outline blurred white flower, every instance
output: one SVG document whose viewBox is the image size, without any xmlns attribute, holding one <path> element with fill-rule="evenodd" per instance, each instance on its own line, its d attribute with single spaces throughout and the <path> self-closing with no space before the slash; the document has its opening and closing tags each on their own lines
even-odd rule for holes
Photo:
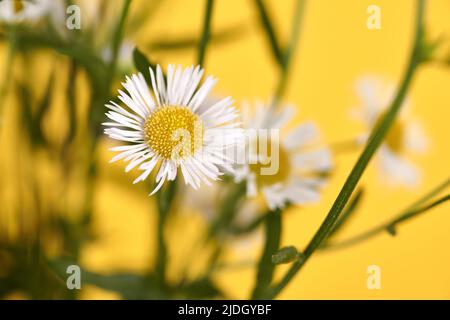
<svg viewBox="0 0 450 320">
<path fill-rule="evenodd" d="M 254 159 L 246 164 L 238 167 L 235 171 L 235 178 L 236 182 L 246 181 L 247 187 L 247 196 L 254 197 L 261 191 L 267 204 L 270 209 L 283 208 L 287 203 L 301 205 L 320 201 L 319 189 L 324 185 L 325 179 L 324 174 L 330 170 L 332 166 L 331 155 L 330 151 L 319 144 L 319 132 L 314 123 L 308 122 L 297 126 L 291 131 L 284 134 L 282 129 L 292 117 L 294 113 L 294 108 L 287 106 L 283 108 L 278 112 L 274 112 L 262 103 L 257 103 L 254 109 L 248 104 L 243 104 L 243 121 L 245 129 L 257 129 L 257 136 L 255 141 L 248 139 L 247 143 L 260 145 L 255 148 L 249 148 L 249 160 Z M 267 160 L 278 161 L 278 171 L 269 174 L 263 172 L 270 164 L 266 166 Z M 272 137 L 268 133 L 269 139 L 261 145 L 261 133 L 273 129 L 281 134 L 276 137 Z M 279 150 L 274 150 L 271 146 L 275 146 Z"/>
<path fill-rule="evenodd" d="M 122 159 L 130 162 L 126 168 L 127 172 L 138 166 L 143 172 L 133 183 L 145 180 L 153 170 L 157 170 L 156 180 L 157 185 L 152 194 L 159 190 L 166 180 L 174 181 L 180 168 L 186 184 L 196 189 L 202 184 L 211 185 L 210 180 L 218 180 L 223 168 L 230 170 L 233 159 L 226 157 L 226 148 L 234 148 L 242 139 L 242 130 L 236 128 L 239 124 L 234 121 L 238 118 L 238 113 L 229 97 L 207 106 L 204 102 L 217 80 L 210 76 L 199 86 L 204 70 L 193 66 L 183 69 L 179 65 L 176 71 L 173 65 L 169 65 L 166 80 L 159 65 L 155 73 L 150 69 L 152 88 L 151 92 L 142 73 L 128 77 L 123 85 L 128 93 L 119 90 L 119 99 L 126 105 L 126 109 L 111 101 L 107 106 L 110 110 L 106 115 L 112 122 L 103 123 L 110 128 L 104 130 L 110 138 L 130 143 L 110 149 L 119 152 L 110 162 Z"/>
<path fill-rule="evenodd" d="M 377 161 L 381 178 L 387 182 L 396 185 L 400 184 L 408 186 L 416 185 L 420 179 L 420 173 L 413 163 L 407 159 L 408 155 L 414 153 L 423 153 L 427 147 L 427 140 L 420 123 L 410 118 L 408 114 L 410 103 L 408 98 L 404 102 L 400 115 L 394 123 L 387 135 L 385 140 L 379 150 L 377 157 Z M 365 123 L 367 127 L 367 132 L 361 136 L 361 141 L 366 141 L 370 132 L 378 123 L 384 115 L 386 111 L 396 94 L 396 88 L 394 84 L 385 81 L 381 78 L 374 76 L 364 76 L 359 79 L 356 84 L 356 90 L 360 100 L 361 105 L 354 113 L 357 118 Z"/>
<path fill-rule="evenodd" d="M 36 22 L 45 17 L 50 17 L 54 22 L 59 21 L 64 18 L 64 8 L 62 2 L 59 0 L 2 0 L 0 3 L 0 22 L 13 23 L 32 22 Z"/>
</svg>

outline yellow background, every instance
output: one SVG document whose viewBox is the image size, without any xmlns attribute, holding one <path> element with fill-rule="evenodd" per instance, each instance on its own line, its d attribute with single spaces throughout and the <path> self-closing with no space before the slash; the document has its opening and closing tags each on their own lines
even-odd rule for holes
<svg viewBox="0 0 450 320">
<path fill-rule="evenodd" d="M 354 89 L 354 82 L 359 76 L 370 73 L 399 82 L 410 51 L 415 10 L 413 0 L 381 1 L 347 0 L 340 1 L 310 0 L 308 4 L 301 38 L 292 69 L 286 100 L 299 106 L 298 121 L 313 120 L 319 124 L 327 141 L 339 141 L 354 137 L 360 128 L 349 117 L 349 110 L 358 103 Z M 399 227 L 398 236 L 394 238 L 384 234 L 363 244 L 344 250 L 316 255 L 279 297 L 287 299 L 450 299 L 450 209 L 445 205 L 426 215 Z M 450 117 L 450 70 L 437 65 L 430 65 L 420 70 L 410 92 L 412 111 L 423 123 L 431 144 L 429 152 L 416 160 L 424 172 L 421 187 L 411 190 L 399 188 L 388 189 L 377 181 L 373 168 L 369 169 L 362 183 L 369 186 L 364 206 L 345 234 L 350 235 L 384 221 L 395 214 L 449 175 L 450 154 L 449 145 L 450 130 L 448 124 Z M 220 79 L 215 92 L 232 96 L 237 100 L 270 97 L 277 82 L 277 70 L 270 55 L 265 37 L 254 24 L 255 15 L 251 1 L 218 1 L 214 13 L 214 30 L 243 23 L 245 33 L 241 38 L 224 45 L 212 47 L 208 53 L 206 70 Z M 116 209 L 122 193 L 105 185 L 103 192 L 105 211 L 102 216 L 109 221 L 110 246 L 114 247 L 113 257 L 105 258 L 104 263 L 116 262 L 120 267 L 128 267 L 131 261 L 141 264 L 143 244 L 149 237 L 146 224 L 137 221 L 146 218 L 137 202 L 145 199 L 133 198 L 133 206 L 128 200 L 121 210 Z M 336 157 L 337 171 L 325 191 L 320 205 L 290 211 L 284 219 L 285 231 L 282 244 L 303 246 L 307 243 L 325 216 L 356 159 L 356 153 Z M 200 30 L 204 1 L 180 1 L 170 0 L 163 4 L 147 32 L 169 37 Z M 428 2 L 427 26 L 433 37 L 450 33 L 450 2 L 445 0 L 432 0 Z M 220 276 L 220 282 L 235 298 L 246 298 L 253 284 L 254 275 L 251 270 L 228 272 Z M 288 37 L 294 1 L 269 1 L 279 33 L 285 41 Z M 382 30 L 366 29 L 366 8 L 372 4 L 378 4 L 382 10 Z M 368 290 L 366 286 L 367 268 L 371 264 L 380 265 L 382 274 L 382 290 Z M 155 58 L 161 63 L 195 63 L 195 51 L 188 55 L 160 55 Z M 187 230 L 180 238 L 174 237 L 171 242 L 175 245 L 190 234 Z M 103 248 L 92 248 L 96 256 Z M 185 229 L 181 222 L 178 230 Z"/>
<path fill-rule="evenodd" d="M 309 0 L 298 50 L 295 55 L 285 101 L 298 105 L 297 121 L 313 120 L 318 123 L 327 142 L 345 141 L 359 133 L 362 127 L 349 118 L 349 110 L 358 104 L 353 82 L 363 74 L 374 74 L 398 82 L 404 69 L 410 51 L 415 10 L 413 0 Z M 349 249 L 315 255 L 279 298 L 292 299 L 450 299 L 450 207 L 444 205 L 421 217 L 401 225 L 395 238 L 385 234 Z M 369 168 L 362 181 L 367 193 L 361 210 L 343 237 L 358 233 L 391 217 L 448 176 L 450 160 L 449 140 L 450 134 L 450 69 L 437 64 L 430 64 L 418 72 L 409 95 L 412 101 L 411 113 L 422 121 L 431 144 L 427 154 L 413 159 L 423 171 L 423 183 L 416 189 L 390 188 L 378 182 L 373 165 Z M 101 235 L 99 241 L 88 246 L 83 255 L 83 266 L 99 271 L 128 270 L 143 271 L 153 258 L 154 216 L 143 186 L 121 185 L 133 181 L 129 176 L 118 182 L 117 175 L 123 175 L 124 164 L 107 164 L 111 154 L 105 150 L 109 142 L 101 144 L 100 181 L 95 201 L 96 214 L 95 223 Z M 238 103 L 243 99 L 270 98 L 278 78 L 277 67 L 273 62 L 264 34 L 259 27 L 252 2 L 241 0 L 217 0 L 214 12 L 214 30 L 242 24 L 242 36 L 225 44 L 212 46 L 207 55 L 206 71 L 220 78 L 215 93 L 233 96 Z M 320 225 L 354 163 L 358 152 L 336 155 L 336 169 L 319 205 L 289 211 L 284 218 L 283 244 L 304 247 Z M 139 46 L 147 37 L 170 38 L 185 34 L 198 34 L 202 23 L 204 0 L 166 0 L 136 42 Z M 176 266 L 187 249 L 186 240 L 196 236 L 201 221 L 197 216 L 187 214 L 169 224 L 171 269 L 170 275 L 176 277 Z M 426 17 L 428 30 L 433 38 L 450 34 L 450 0 L 429 0 Z M 219 273 L 217 280 L 233 298 L 246 298 L 253 285 L 254 273 L 251 269 Z M 268 0 L 280 38 L 287 41 L 294 4 L 292 0 Z M 157 53 L 152 56 L 161 64 L 178 63 L 185 65 L 195 63 L 197 54 L 193 50 L 180 53 Z M 367 7 L 372 3 L 382 8 L 382 30 L 366 29 Z M 367 267 L 374 264 L 380 266 L 382 274 L 382 290 L 367 290 Z M 114 294 L 87 286 L 82 292 L 82 298 L 115 298 Z"/>
</svg>

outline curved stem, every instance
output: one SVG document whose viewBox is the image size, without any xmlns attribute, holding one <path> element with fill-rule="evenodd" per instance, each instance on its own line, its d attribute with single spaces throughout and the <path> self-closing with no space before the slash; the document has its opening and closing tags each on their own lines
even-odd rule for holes
<svg viewBox="0 0 450 320">
<path fill-rule="evenodd" d="M 269 299 L 275 298 L 288 284 L 306 263 L 327 236 L 345 207 L 370 161 L 382 142 L 395 119 L 401 107 L 407 91 L 411 83 L 416 70 L 422 61 L 420 60 L 423 37 L 423 21 L 425 5 L 425 0 L 417 0 L 417 13 L 415 31 L 415 40 L 409 63 L 397 94 L 386 114 L 379 125 L 375 127 L 364 150 L 352 170 L 334 203 L 326 218 L 304 251 L 304 259 L 294 263 L 281 280 L 280 282 L 265 292 L 264 298 Z"/>
<path fill-rule="evenodd" d="M 297 0 L 294 15 L 291 31 L 290 40 L 286 48 L 282 58 L 281 67 L 281 72 L 279 80 L 276 88 L 274 97 L 273 102 L 271 106 L 272 109 L 275 109 L 279 103 L 279 101 L 285 92 L 288 79 L 290 66 L 292 62 L 292 57 L 296 50 L 300 34 L 306 0 Z"/>
<path fill-rule="evenodd" d="M 267 37 L 269 43 L 275 60 L 282 69 L 283 67 L 283 61 L 284 63 L 283 55 L 283 51 L 277 37 L 275 29 L 271 20 L 272 20 L 266 7 L 263 0 L 256 0 L 254 1 L 260 17 L 262 27 L 265 29 Z"/>
<path fill-rule="evenodd" d="M 112 46 L 112 57 L 110 65 L 110 72 L 111 78 L 114 76 L 115 70 L 117 66 L 117 62 L 120 50 L 121 45 L 123 40 L 125 29 L 125 25 L 126 21 L 129 11 L 132 0 L 124 0 L 124 2 L 119 22 L 118 23 L 117 28 L 114 35 Z"/>
<path fill-rule="evenodd" d="M 327 244 L 320 249 L 328 250 L 342 249 L 362 242 L 387 231 L 392 233 L 395 232 L 395 226 L 435 207 L 448 200 L 448 196 L 443 197 L 427 205 L 424 204 L 450 185 L 450 177 L 437 187 L 403 211 L 394 218 L 387 222 L 381 224 L 346 240 L 335 243 Z"/>
</svg>

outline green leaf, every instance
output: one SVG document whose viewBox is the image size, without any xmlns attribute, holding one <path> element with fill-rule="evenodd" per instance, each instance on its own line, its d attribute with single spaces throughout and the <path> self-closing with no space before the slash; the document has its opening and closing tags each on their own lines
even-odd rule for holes
<svg viewBox="0 0 450 320">
<path fill-rule="evenodd" d="M 156 298 L 160 296 L 154 291 L 153 293 L 147 292 L 145 283 L 149 280 L 139 275 L 128 273 L 119 273 L 108 275 L 103 275 L 96 273 L 83 270 L 82 273 L 82 279 L 83 283 L 87 283 L 106 290 L 117 292 L 125 299 L 133 299 Z"/>
<path fill-rule="evenodd" d="M 104 275 L 81 268 L 81 280 L 82 286 L 86 284 L 93 285 L 106 290 L 115 292 L 121 295 L 125 299 L 135 300 L 136 299 L 166 299 L 167 295 L 159 289 L 157 284 L 152 275 L 144 276 L 132 273 L 124 272 L 113 273 Z M 76 262 L 67 258 L 60 258 L 48 261 L 49 267 L 62 279 L 66 279 L 68 275 L 67 275 L 66 270 L 69 265 L 76 265 Z"/>
<path fill-rule="evenodd" d="M 191 35 L 187 34 L 178 37 L 174 37 L 169 39 L 165 38 L 154 39 L 144 47 L 152 52 L 163 51 L 173 51 L 188 50 L 198 48 L 200 43 L 200 38 L 196 35 Z M 209 39 L 209 45 L 223 45 L 247 34 L 250 29 L 248 23 L 237 23 L 239 24 L 224 28 L 215 32 L 211 32 Z"/>
<path fill-rule="evenodd" d="M 144 77 L 148 84 L 152 83 L 151 82 L 151 79 L 149 71 L 149 69 L 156 70 L 156 64 L 150 62 L 148 58 L 136 47 L 133 51 L 133 59 L 136 69 L 143 74 Z"/>
<path fill-rule="evenodd" d="M 204 277 L 183 285 L 180 290 L 182 291 L 187 299 L 207 299 L 218 298 L 223 297 L 223 293 L 221 291 L 217 286 L 210 278 Z"/>
<path fill-rule="evenodd" d="M 298 260 L 299 258 L 303 256 L 302 254 L 298 252 L 297 248 L 293 246 L 289 246 L 283 248 L 279 250 L 273 255 L 272 256 L 272 263 L 276 265 L 281 264 L 286 264 L 291 263 Z"/>
</svg>

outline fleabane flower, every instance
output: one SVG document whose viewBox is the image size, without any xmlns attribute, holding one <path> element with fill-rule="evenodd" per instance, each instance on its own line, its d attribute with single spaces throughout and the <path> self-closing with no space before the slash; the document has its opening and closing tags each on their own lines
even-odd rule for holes
<svg viewBox="0 0 450 320">
<path fill-rule="evenodd" d="M 60 0 L 2 0 L 0 3 L 0 22 L 12 23 L 35 22 L 44 17 L 49 16 L 53 19 L 64 17 L 64 9 Z"/>
<path fill-rule="evenodd" d="M 405 100 L 398 118 L 395 120 L 379 150 L 377 156 L 377 161 L 380 177 L 390 184 L 412 186 L 418 183 L 420 179 L 420 172 L 408 157 L 415 153 L 423 153 L 427 147 L 427 140 L 421 125 L 409 116 L 410 102 L 408 98 Z M 361 136 L 361 140 L 366 140 L 371 130 L 379 123 L 386 112 L 396 93 L 395 85 L 375 76 L 365 76 L 356 81 L 356 90 L 361 104 L 359 108 L 355 111 L 355 115 L 367 126 L 367 132 Z"/>
<path fill-rule="evenodd" d="M 319 133 L 315 124 L 311 122 L 302 123 L 288 132 L 284 127 L 294 114 L 294 107 L 286 106 L 277 112 L 262 103 L 257 103 L 254 108 L 247 104 L 243 104 L 243 122 L 247 135 L 247 150 L 248 156 L 247 163 L 238 167 L 235 171 L 235 182 L 245 181 L 247 188 L 247 196 L 254 197 L 260 193 L 264 196 L 265 201 L 270 209 L 282 208 L 287 204 L 303 205 L 317 202 L 320 197 L 320 189 L 325 183 L 326 173 L 331 170 L 332 164 L 330 151 L 319 143 Z"/>
<path fill-rule="evenodd" d="M 171 181 L 175 180 L 179 169 L 186 183 L 196 189 L 203 183 L 210 186 L 212 180 L 217 180 L 224 170 L 232 170 L 233 159 L 228 156 L 227 149 L 236 148 L 236 144 L 242 142 L 242 129 L 238 129 L 239 123 L 235 121 L 238 117 L 238 113 L 229 97 L 211 104 L 207 103 L 207 97 L 217 80 L 210 76 L 200 85 L 204 70 L 193 66 L 183 69 L 179 65 L 176 71 L 174 65 L 169 65 L 166 79 L 158 65 L 155 72 L 150 68 L 152 90 L 148 86 L 144 77 L 141 73 L 127 77 L 123 85 L 127 92 L 119 90 L 119 98 L 125 106 L 123 107 L 112 101 L 106 105 L 109 110 L 106 115 L 112 122 L 105 123 L 105 132 L 110 138 L 128 143 L 124 145 L 111 148 L 112 151 L 120 152 L 110 162 L 122 159 L 128 163 L 125 170 L 129 171 L 136 167 L 143 171 L 134 183 L 145 180 L 153 170 L 157 171 L 156 178 L 157 185 L 151 194 L 159 190 L 166 180 Z"/>
</svg>

